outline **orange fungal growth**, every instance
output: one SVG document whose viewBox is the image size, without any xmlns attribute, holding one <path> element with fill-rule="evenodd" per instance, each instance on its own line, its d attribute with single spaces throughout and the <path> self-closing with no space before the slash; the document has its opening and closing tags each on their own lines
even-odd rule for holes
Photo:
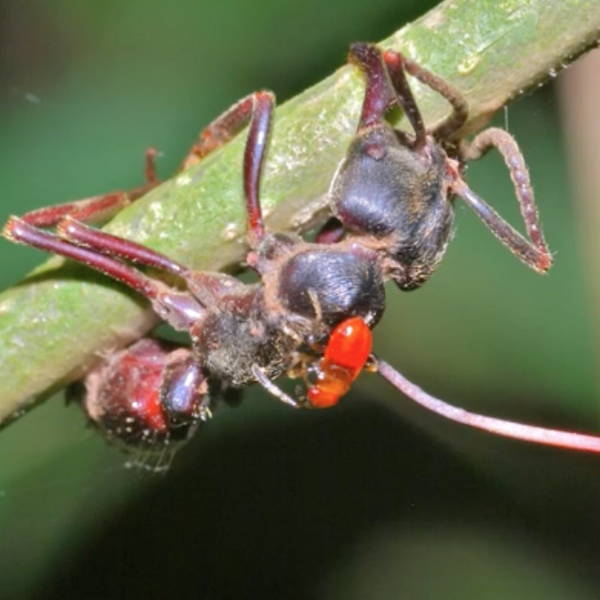
<svg viewBox="0 0 600 600">
<path fill-rule="evenodd" d="M 307 395 L 311 405 L 317 408 L 327 408 L 336 404 L 341 396 L 348 392 L 351 385 L 363 368 L 370 355 L 372 346 L 372 334 L 367 324 L 361 318 L 355 317 L 344 321 L 334 328 L 329 339 L 319 370 L 316 383 L 308 391 Z"/>
</svg>

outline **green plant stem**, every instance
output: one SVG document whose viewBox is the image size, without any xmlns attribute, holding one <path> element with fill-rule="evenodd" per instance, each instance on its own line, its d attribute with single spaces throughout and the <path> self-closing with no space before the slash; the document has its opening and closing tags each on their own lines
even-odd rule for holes
<svg viewBox="0 0 600 600">
<path fill-rule="evenodd" d="M 399 50 L 457 86 L 468 99 L 471 111 L 465 133 L 475 130 L 510 100 L 545 81 L 595 43 L 600 35 L 600 3 L 594 0 L 449 0 L 381 43 L 383 47 Z M 0 425 L 23 413 L 51 391 L 82 375 L 104 351 L 125 345 L 149 331 L 158 322 L 144 301 L 85 268 L 54 257 L 21 283 L 0 295 Z M 328 185 L 357 125 L 364 85 L 356 69 L 346 65 L 330 77 L 278 108 L 262 186 L 262 200 L 269 227 L 275 230 L 287 229 L 306 230 L 325 207 Z M 239 261 L 244 255 L 244 209 L 241 170 L 244 134 L 187 172 L 168 181 L 117 216 L 106 228 L 112 232 L 142 242 L 198 269 L 219 270 Z M 443 100 L 420 85 L 414 85 L 420 106 L 428 124 L 440 120 L 449 109 Z"/>
</svg>

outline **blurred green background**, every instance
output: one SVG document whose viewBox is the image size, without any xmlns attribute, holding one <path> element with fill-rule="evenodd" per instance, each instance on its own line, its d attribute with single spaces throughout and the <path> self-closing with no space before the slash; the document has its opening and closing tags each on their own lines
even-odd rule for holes
<svg viewBox="0 0 600 600">
<path fill-rule="evenodd" d="M 128 459 L 85 427 L 80 411 L 56 397 L 0 434 L 0 598 L 249 598 L 588 599 L 600 594 L 600 463 L 596 457 L 535 447 L 469 430 L 424 413 L 368 374 L 337 410 L 296 413 L 254 390 L 240 407 L 224 409 L 177 458 L 166 476 L 149 476 L 124 466 Z M 340 67 L 350 41 L 382 39 L 435 4 L 407 0 L 287 1 L 158 2 L 154 0 L 7 0 L 0 6 L 0 222 L 11 213 L 140 183 L 143 149 L 152 144 L 163 150 L 159 171 L 170 174 L 201 127 L 237 99 L 257 88 L 273 88 L 281 102 Z M 471 410 L 550 426 L 599 431 L 594 315 L 584 276 L 554 87 L 547 87 L 511 106 L 497 121 L 516 135 L 529 164 L 547 236 L 557 260 L 549 277 L 538 277 L 520 264 L 460 205 L 457 212 L 457 234 L 438 273 L 421 291 L 407 295 L 390 288 L 388 313 L 376 336 L 376 350 L 424 388 Z M 508 174 L 497 156 L 469 168 L 469 184 L 514 223 L 520 220 Z M 0 287 L 9 287 L 42 259 L 41 253 L 0 241 Z"/>
</svg>

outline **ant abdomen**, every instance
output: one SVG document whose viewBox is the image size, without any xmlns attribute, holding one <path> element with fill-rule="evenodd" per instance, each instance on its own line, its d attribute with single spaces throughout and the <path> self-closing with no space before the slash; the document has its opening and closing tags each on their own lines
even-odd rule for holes
<svg viewBox="0 0 600 600">
<path fill-rule="evenodd" d="M 410 141 L 400 136 L 386 122 L 360 130 L 338 170 L 330 190 L 330 199 L 335 215 L 350 232 L 385 240 L 391 260 L 391 276 L 403 290 L 414 289 L 426 280 L 441 258 L 451 234 L 453 215 L 452 205 L 448 198 L 446 182 L 446 154 L 439 146 L 429 141 L 418 153 Z"/>
<path fill-rule="evenodd" d="M 202 376 L 198 374 L 194 377 L 181 377 L 189 351 L 167 342 L 151 338 L 144 338 L 125 349 L 111 355 L 87 375 L 83 383 L 72 385 L 69 391 L 69 398 L 78 401 L 92 424 L 100 429 L 109 440 L 128 448 L 143 448 L 160 451 L 167 446 L 175 446 L 187 440 L 196 428 L 198 423 L 208 415 L 208 397 L 202 393 Z M 170 399 L 167 405 L 162 401 L 169 393 Z"/>
</svg>

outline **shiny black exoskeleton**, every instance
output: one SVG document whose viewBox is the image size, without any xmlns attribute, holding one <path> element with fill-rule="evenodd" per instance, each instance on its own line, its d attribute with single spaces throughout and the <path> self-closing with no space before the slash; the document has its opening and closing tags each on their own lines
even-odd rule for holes
<svg viewBox="0 0 600 600">
<path fill-rule="evenodd" d="M 298 237 L 290 234 L 272 234 L 259 249 L 260 254 L 266 247 L 269 258 L 262 256 L 250 263 L 261 273 L 264 288 L 274 295 L 269 301 L 274 312 L 278 303 L 289 313 L 318 322 L 327 330 L 333 327 L 350 315 L 362 318 L 372 328 L 382 316 L 385 304 L 384 283 L 377 253 L 357 243 L 347 242 L 328 246 L 324 245 L 308 244 Z M 273 246 L 280 247 L 273 251 Z"/>
<path fill-rule="evenodd" d="M 340 165 L 330 191 L 331 206 L 335 215 L 348 230 L 362 236 L 371 236 L 385 245 L 393 269 L 392 278 L 402 290 L 416 289 L 429 278 L 442 257 L 451 234 L 454 211 L 448 196 L 446 176 L 446 153 L 438 146 L 428 141 L 424 155 L 416 153 L 410 146 L 402 142 L 387 123 L 382 122 L 360 131 L 350 145 L 347 156 Z"/>
</svg>

